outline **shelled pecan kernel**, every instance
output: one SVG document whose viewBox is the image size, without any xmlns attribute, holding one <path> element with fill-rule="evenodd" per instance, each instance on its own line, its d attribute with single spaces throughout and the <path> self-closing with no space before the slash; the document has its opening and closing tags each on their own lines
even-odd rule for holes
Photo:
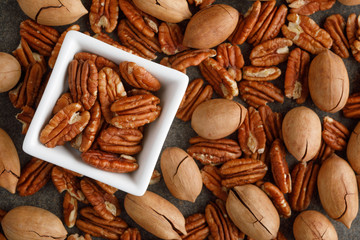
<svg viewBox="0 0 360 240">
<path fill-rule="evenodd" d="M 69 192 L 66 192 L 63 201 L 63 216 L 65 224 L 67 227 L 71 228 L 76 225 L 75 224 L 77 217 L 78 206 L 76 198 L 72 197 Z"/>
<path fill-rule="evenodd" d="M 168 55 L 173 55 L 183 51 L 187 49 L 188 48 L 182 45 L 183 38 L 183 34 L 181 29 L 178 24 L 174 23 L 170 23 L 164 22 L 160 24 L 158 37 L 162 52 Z"/>
<path fill-rule="evenodd" d="M 245 66 L 243 69 L 243 78 L 244 80 L 257 81 L 269 81 L 277 79 L 281 74 L 281 70 L 277 67 L 263 67 L 249 66 Z"/>
<path fill-rule="evenodd" d="M 104 28 L 106 32 L 113 32 L 117 25 L 118 21 L 119 9 L 117 0 L 92 0 L 92 3 L 90 9 L 89 16 L 89 20 L 91 28 L 95 33 L 100 33 L 102 28 Z"/>
<path fill-rule="evenodd" d="M 346 104 L 342 110 L 343 111 L 343 115 L 347 118 L 360 118 L 360 92 L 356 93 L 354 93 L 350 95 L 348 99 Z"/>
<path fill-rule="evenodd" d="M 154 169 L 154 170 L 151 177 L 149 184 L 150 185 L 156 184 L 156 183 L 160 182 L 161 178 L 161 174 L 158 170 Z"/>
<path fill-rule="evenodd" d="M 318 152 L 312 160 L 318 161 L 321 164 L 336 151 L 324 142 L 323 137 L 321 141 L 321 146 Z"/>
<path fill-rule="evenodd" d="M 206 222 L 205 215 L 201 213 L 197 213 L 190 216 L 188 216 L 185 220 L 185 226 L 187 233 L 186 235 L 182 235 L 181 238 L 184 240 L 203 240 L 207 238 L 209 236 L 210 232 L 209 228 Z"/>
<path fill-rule="evenodd" d="M 350 47 L 352 54 L 356 60 L 357 61 L 359 62 L 360 60 L 360 38 L 359 34 L 360 22 L 360 16 L 356 16 L 356 15 L 357 14 L 353 13 L 348 16 L 348 17 L 346 25 L 346 31 L 347 37 Z"/>
<path fill-rule="evenodd" d="M 220 65 L 227 69 L 229 73 L 236 81 L 240 81 L 242 78 L 241 69 L 244 65 L 244 59 L 239 46 L 231 44 L 232 43 L 223 43 L 219 45 L 218 44 L 216 59 Z"/>
<path fill-rule="evenodd" d="M 345 32 L 345 27 L 346 23 L 343 17 L 339 14 L 335 14 L 326 18 L 324 25 L 324 27 L 326 30 L 330 35 L 333 40 L 332 50 L 341 57 L 344 58 L 348 58 L 350 54 L 349 55 L 349 50 L 350 46 L 344 32 Z"/>
<path fill-rule="evenodd" d="M 120 240 L 141 240 L 141 236 L 139 230 L 136 228 L 127 228 L 122 235 L 121 234 Z"/>
<path fill-rule="evenodd" d="M 39 62 L 42 67 L 44 72 L 45 72 L 46 68 L 46 62 L 44 56 L 32 51 L 29 46 L 27 42 L 24 38 L 21 38 L 19 46 L 12 53 L 17 59 L 22 67 L 25 69 L 31 64 L 34 64 L 35 62 Z"/>
<path fill-rule="evenodd" d="M 92 240 L 91 235 L 89 234 L 85 234 L 84 236 L 80 235 L 79 236 L 76 232 L 76 234 L 72 234 L 68 236 L 66 240 Z"/>
<path fill-rule="evenodd" d="M 289 8 L 291 8 L 290 12 L 293 13 L 297 13 L 303 15 L 310 15 L 318 11 L 323 11 L 329 9 L 334 5 L 336 1 L 334 0 L 308 0 L 304 1 L 300 0 L 286 0 L 289 4 Z"/>
<path fill-rule="evenodd" d="M 57 166 L 54 166 L 51 173 L 52 182 L 60 194 L 64 191 L 68 191 L 70 195 L 78 200 L 83 202 L 85 199 L 85 197 L 80 187 L 80 179 L 73 172 L 69 171 Z"/>
<path fill-rule="evenodd" d="M 129 48 L 122 45 L 118 42 L 105 33 L 97 33 L 99 34 L 95 34 L 93 37 L 108 44 L 118 48 L 122 50 L 132 54 L 140 56 L 135 52 L 130 49 Z"/>
<path fill-rule="evenodd" d="M 191 4 L 195 4 L 195 6 L 199 7 L 201 9 L 205 8 L 209 6 L 214 2 L 216 1 L 214 0 L 188 0 L 188 3 Z"/>
<path fill-rule="evenodd" d="M 323 127 L 322 136 L 325 143 L 333 149 L 336 150 L 340 151 L 345 150 L 350 133 L 348 129 L 341 123 L 327 116 L 325 116 L 323 122 Z"/>
<path fill-rule="evenodd" d="M 226 201 L 226 200 L 228 196 L 228 190 L 227 188 L 222 186 L 221 183 L 222 178 L 220 174 L 220 172 L 218 168 L 212 165 L 205 165 L 201 170 L 202 179 L 205 186 L 208 189 L 218 198 L 224 201 Z"/>
<path fill-rule="evenodd" d="M 21 107 L 22 111 L 16 115 L 16 119 L 20 122 L 22 123 L 22 134 L 26 134 L 33 117 L 35 113 L 35 110 L 32 108 L 26 105 L 27 106 Z"/>
<path fill-rule="evenodd" d="M 283 193 L 290 193 L 292 190 L 291 176 L 290 175 L 288 165 L 285 157 L 286 151 L 285 153 L 285 148 L 281 140 L 277 139 L 272 143 L 270 151 L 270 157 L 272 173 L 276 184 Z"/>
<path fill-rule="evenodd" d="M 258 109 L 263 123 L 268 145 L 271 146 L 272 142 L 277 138 L 282 139 L 282 118 L 281 113 L 273 112 L 272 111 L 270 107 L 266 105 L 262 106 L 261 105 Z"/>
</svg>

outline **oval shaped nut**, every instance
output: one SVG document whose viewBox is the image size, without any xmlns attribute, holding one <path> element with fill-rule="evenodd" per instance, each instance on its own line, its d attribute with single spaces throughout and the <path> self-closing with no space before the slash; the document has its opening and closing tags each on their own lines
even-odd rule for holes
<svg viewBox="0 0 360 240">
<path fill-rule="evenodd" d="M 218 139 L 223 138 L 229 135 L 238 129 L 243 122 L 247 113 L 247 111 L 245 107 L 237 102 L 225 99 L 214 99 L 203 102 L 194 110 L 191 121 L 191 125 L 197 134 L 202 137 L 208 139 Z"/>
<path fill-rule="evenodd" d="M 30 206 L 21 206 L 13 209 L 8 212 L 5 216 L 1 222 L 2 228 L 4 233 L 8 240 L 20 240 L 39 239 L 50 240 L 57 239 L 62 240 L 66 238 L 67 232 L 62 223 L 60 219 L 54 214 L 44 209 L 36 207 Z"/>
<path fill-rule="evenodd" d="M 224 4 L 215 4 L 203 9 L 198 12 L 192 17 L 187 25 L 184 35 L 183 41 L 183 45 L 188 47 L 201 49 L 214 47 L 218 45 L 227 39 L 235 29 L 237 25 L 239 17 L 239 12 L 234 8 L 228 5 Z"/>
<path fill-rule="evenodd" d="M 237 186 L 230 190 L 228 198 L 226 202 L 226 209 L 230 218 L 239 229 L 249 237 L 256 239 L 269 240 L 276 238 L 280 224 L 280 218 L 278 212 L 269 198 L 261 189 L 256 186 L 248 183 L 247 185 Z"/>
<path fill-rule="evenodd" d="M 128 215 L 138 224 L 142 227 L 149 232 L 162 239 L 177 239 L 182 240 L 178 232 L 180 232 L 185 235 L 187 234 L 185 227 L 185 220 L 181 212 L 172 204 L 168 201 L 162 197 L 150 191 L 146 191 L 143 196 L 136 196 L 129 194 L 125 195 L 124 207 Z"/>
<path fill-rule="evenodd" d="M 291 109 L 285 116 L 283 120 L 282 127 L 283 139 L 287 149 L 298 161 L 308 161 L 314 158 L 320 148 L 321 144 L 321 123 L 319 118 L 315 112 L 309 108 L 301 106 Z"/>
<path fill-rule="evenodd" d="M 17 151 L 15 146 L 12 140 L 8 134 L 4 130 L 0 128 L 0 186 L 4 188 L 10 192 L 14 194 L 16 192 L 16 188 L 20 175 L 20 163 Z"/>
<path fill-rule="evenodd" d="M 202 189 L 202 179 L 200 171 L 197 165 L 192 157 L 188 155 L 185 151 L 179 148 L 175 147 L 171 147 L 165 149 L 162 154 L 160 163 L 161 169 L 165 183 L 172 195 L 181 200 L 185 200 L 195 202 L 196 198 L 200 193 Z"/>
<path fill-rule="evenodd" d="M 347 159 L 351 166 L 354 171 L 358 174 L 360 174 L 360 134 L 359 136 L 360 130 L 360 122 L 359 122 L 354 129 L 351 134 L 349 140 L 347 144 L 347 149 L 346 153 L 347 155 Z"/>
<path fill-rule="evenodd" d="M 294 236 L 296 240 L 324 239 L 329 240 L 337 240 L 338 238 L 337 233 L 334 227 L 327 217 L 321 213 L 317 211 L 311 210 L 307 210 L 309 211 L 304 211 L 299 214 L 295 219 L 293 226 L 293 230 Z"/>
<path fill-rule="evenodd" d="M 329 50 L 325 50 L 319 54 L 314 58 L 310 64 L 308 79 L 309 89 L 311 97 L 316 106 L 320 109 L 324 111 L 334 113 L 342 109 L 345 105 L 347 101 L 349 94 L 349 82 L 348 73 L 345 65 L 341 57 L 340 57 Z"/>
<path fill-rule="evenodd" d="M 347 228 L 350 228 L 352 222 L 357 215 L 359 206 L 357 182 L 355 174 L 351 167 L 346 161 L 335 154 L 333 154 L 323 163 L 318 173 L 317 184 L 320 200 L 323 207 L 329 216 L 335 220 L 342 222 Z"/>
</svg>

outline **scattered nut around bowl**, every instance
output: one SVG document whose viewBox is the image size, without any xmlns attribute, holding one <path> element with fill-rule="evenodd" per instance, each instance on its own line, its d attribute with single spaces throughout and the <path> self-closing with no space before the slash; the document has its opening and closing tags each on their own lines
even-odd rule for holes
<svg viewBox="0 0 360 240">
<path fill-rule="evenodd" d="M 0 53 L 0 93 L 8 91 L 12 89 L 18 82 L 21 76 L 21 67 L 17 59 L 13 56 L 7 53 L 1 52 Z"/>
<path fill-rule="evenodd" d="M 355 128 L 352 132 L 349 139 L 347 146 L 346 155 L 347 153 L 347 159 L 354 171 L 358 174 L 360 174 L 360 141 L 359 136 L 360 138 L 359 132 L 360 134 L 360 123 L 359 121 Z"/>
</svg>

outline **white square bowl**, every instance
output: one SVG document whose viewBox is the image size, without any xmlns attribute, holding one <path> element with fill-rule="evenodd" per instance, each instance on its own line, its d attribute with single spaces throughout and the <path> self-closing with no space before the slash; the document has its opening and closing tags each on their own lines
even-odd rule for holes
<svg viewBox="0 0 360 240">
<path fill-rule="evenodd" d="M 69 31 L 64 40 L 55 65 L 45 91 L 27 132 L 23 144 L 23 150 L 30 155 L 105 183 L 131 194 L 140 196 L 144 194 L 148 186 L 153 171 L 165 140 L 180 103 L 184 94 L 189 80 L 187 75 L 175 70 L 137 56 L 130 54 L 96 39 L 76 31 Z M 104 57 L 118 64 L 123 61 L 132 61 L 145 68 L 159 80 L 161 84 L 161 89 L 155 93 L 160 99 L 160 103 L 162 110 L 158 119 L 146 126 L 144 134 L 142 151 L 136 156 L 139 166 L 137 170 L 131 173 L 113 173 L 98 169 L 87 164 L 82 161 L 79 151 L 71 147 L 69 143 L 53 148 L 46 148 L 39 140 L 40 132 L 49 121 L 51 117 L 52 109 L 60 95 L 68 90 L 67 73 L 68 65 L 77 52 L 90 52 Z"/>
</svg>

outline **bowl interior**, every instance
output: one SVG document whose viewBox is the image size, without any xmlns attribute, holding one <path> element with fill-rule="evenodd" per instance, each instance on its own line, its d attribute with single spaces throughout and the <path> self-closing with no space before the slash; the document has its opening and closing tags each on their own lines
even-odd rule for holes
<svg viewBox="0 0 360 240">
<path fill-rule="evenodd" d="M 23 149 L 26 153 L 59 166 L 66 168 L 115 187 L 123 191 L 136 195 L 143 195 L 147 188 L 162 147 L 185 91 L 189 80 L 187 75 L 175 70 L 137 56 L 131 54 L 91 37 L 76 31 L 69 31 L 65 38 L 43 96 L 37 109 L 24 140 Z M 161 89 L 155 93 L 160 98 L 162 110 L 158 119 L 146 126 L 142 143 L 143 147 L 142 151 L 136 156 L 139 166 L 137 170 L 131 173 L 112 173 L 95 168 L 83 162 L 81 159 L 79 151 L 71 147 L 69 143 L 53 148 L 46 148 L 39 140 L 40 133 L 51 117 L 52 109 L 60 95 L 68 90 L 67 75 L 67 68 L 74 55 L 79 52 L 90 52 L 104 57 L 118 64 L 123 61 L 132 61 L 145 68 L 159 80 L 161 84 Z"/>
</svg>

